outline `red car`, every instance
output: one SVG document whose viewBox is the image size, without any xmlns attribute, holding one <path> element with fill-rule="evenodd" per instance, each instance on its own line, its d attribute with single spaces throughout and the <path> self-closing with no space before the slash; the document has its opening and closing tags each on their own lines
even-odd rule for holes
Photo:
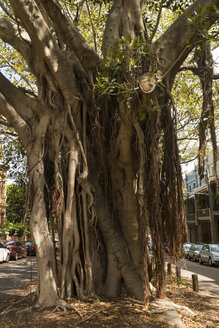
<svg viewBox="0 0 219 328">
<path fill-rule="evenodd" d="M 26 250 L 19 241 L 15 241 L 11 240 L 13 241 L 8 241 L 5 245 L 10 252 L 10 259 L 12 259 L 16 260 L 23 257 L 26 257 Z"/>
</svg>

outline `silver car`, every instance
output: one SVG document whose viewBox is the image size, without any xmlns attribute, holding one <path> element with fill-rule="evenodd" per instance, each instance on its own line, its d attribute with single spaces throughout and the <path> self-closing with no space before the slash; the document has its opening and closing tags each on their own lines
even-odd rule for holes
<svg viewBox="0 0 219 328">
<path fill-rule="evenodd" d="M 198 261 L 199 259 L 199 255 L 201 250 L 203 246 L 204 245 L 197 245 L 196 244 L 192 245 L 189 249 L 187 258 L 189 259 L 187 260 L 191 260 Z"/>
<path fill-rule="evenodd" d="M 199 262 L 200 264 L 204 263 L 208 263 L 210 267 L 211 266 L 217 264 L 219 264 L 219 244 L 204 244 L 199 254 Z"/>
<path fill-rule="evenodd" d="M 188 253 L 190 248 L 193 244 L 191 243 L 187 243 L 183 245 L 182 254 L 186 259 L 188 257 Z"/>
</svg>

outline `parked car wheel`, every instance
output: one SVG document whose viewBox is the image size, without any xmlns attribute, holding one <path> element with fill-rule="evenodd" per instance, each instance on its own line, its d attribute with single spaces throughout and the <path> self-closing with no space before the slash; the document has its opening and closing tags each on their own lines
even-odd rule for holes
<svg viewBox="0 0 219 328">
<path fill-rule="evenodd" d="M 203 264 L 201 257 L 200 255 L 199 258 L 199 264 Z"/>
<path fill-rule="evenodd" d="M 6 258 L 5 262 L 8 263 L 10 258 L 10 257 L 9 253 Z"/>
<path fill-rule="evenodd" d="M 209 266 L 213 266 L 213 263 L 211 257 L 210 257 L 208 262 Z"/>
<path fill-rule="evenodd" d="M 16 251 L 15 256 L 14 258 L 16 262 L 18 259 L 18 253 Z"/>
</svg>

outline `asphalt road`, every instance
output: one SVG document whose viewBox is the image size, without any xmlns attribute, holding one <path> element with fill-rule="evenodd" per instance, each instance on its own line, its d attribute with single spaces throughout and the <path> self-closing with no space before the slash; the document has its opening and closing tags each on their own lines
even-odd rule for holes
<svg viewBox="0 0 219 328">
<path fill-rule="evenodd" d="M 192 279 L 192 274 L 198 274 L 199 288 L 201 290 L 209 291 L 215 294 L 219 297 L 219 266 L 211 267 L 208 266 L 208 264 L 203 264 L 201 265 L 197 262 L 195 262 L 187 260 L 184 260 L 179 262 L 182 270 L 181 275 L 190 279 Z"/>
<path fill-rule="evenodd" d="M 0 293 L 15 295 L 20 295 L 24 293 L 24 289 L 32 292 L 33 284 L 33 280 L 36 276 L 37 271 L 36 268 L 36 257 L 27 257 L 27 258 L 16 260 L 18 261 L 9 261 L 9 263 L 0 263 Z"/>
<path fill-rule="evenodd" d="M 29 257 L 16 261 L 11 261 L 8 263 L 0 263 L 0 293 L 11 295 L 21 295 L 24 291 L 24 286 L 27 292 L 33 292 L 33 281 L 36 277 L 37 270 L 36 267 L 36 257 Z M 219 296 L 219 266 L 215 267 L 210 267 L 204 264 L 200 265 L 199 263 L 186 260 L 181 260 L 180 265 L 182 270 L 181 273 L 183 277 L 187 277 L 188 279 L 192 279 L 192 274 L 198 274 L 199 286 L 200 290 L 209 291 Z"/>
</svg>

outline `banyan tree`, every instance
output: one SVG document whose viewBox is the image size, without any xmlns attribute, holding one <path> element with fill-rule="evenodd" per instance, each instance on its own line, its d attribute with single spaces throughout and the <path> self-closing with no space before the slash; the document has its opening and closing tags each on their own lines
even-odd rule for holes
<svg viewBox="0 0 219 328">
<path fill-rule="evenodd" d="M 154 258 L 153 273 L 157 294 L 160 298 L 165 291 L 164 258 L 164 246 L 167 242 L 172 257 L 177 258 L 186 234 L 185 229 L 180 161 L 176 131 L 176 113 L 171 92 L 176 74 L 192 50 L 208 43 L 207 32 L 219 16 L 219 0 L 196 0 L 176 18 L 175 22 L 155 39 L 147 27 L 146 10 L 149 1 L 131 0 L 121 0 L 98 2 L 109 9 L 102 34 L 97 40 L 103 44 L 91 45 L 82 34 L 79 25 L 81 7 L 94 1 L 29 0 L 6 0 L 0 2 L 0 38 L 7 45 L 16 50 L 35 82 L 34 91 L 12 84 L 9 76 L 2 71 L 0 75 L 0 113 L 17 133 L 25 148 L 28 162 L 27 166 L 31 215 L 30 221 L 32 236 L 37 246 L 38 286 L 37 291 L 37 306 L 65 306 L 63 299 L 76 296 L 82 299 L 98 295 L 107 297 L 130 296 L 147 301 L 149 293 L 149 282 L 152 276 L 150 258 L 148 251 L 148 237 L 152 237 Z M 59 256 L 56 256 L 54 240 L 56 232 L 60 242 Z"/>
</svg>

